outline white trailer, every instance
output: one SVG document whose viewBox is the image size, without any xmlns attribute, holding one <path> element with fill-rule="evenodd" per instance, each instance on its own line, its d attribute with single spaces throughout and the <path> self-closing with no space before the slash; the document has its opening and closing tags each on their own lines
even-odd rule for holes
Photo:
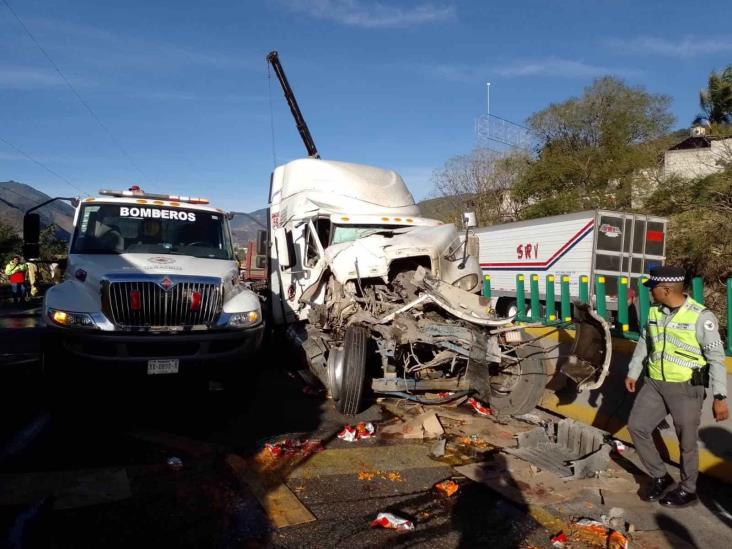
<svg viewBox="0 0 732 549">
<path fill-rule="evenodd" d="M 638 279 L 652 267 L 664 264 L 665 254 L 667 219 L 648 215 L 601 210 L 594 210 L 474 229 L 479 241 L 479 259 L 483 274 L 490 276 L 492 296 L 499 314 L 508 315 L 515 312 L 517 275 L 524 274 L 527 300 L 531 275 L 538 275 L 540 298 L 545 301 L 547 275 L 555 275 L 555 299 L 559 301 L 559 283 L 563 275 L 570 278 L 570 294 L 573 300 L 579 298 L 580 276 L 588 276 L 590 298 L 594 299 L 594 282 L 596 274 L 604 276 L 606 281 L 606 292 L 609 310 L 617 310 L 618 277 L 625 276 L 629 278 L 631 291 L 629 297 L 637 295 Z"/>
</svg>

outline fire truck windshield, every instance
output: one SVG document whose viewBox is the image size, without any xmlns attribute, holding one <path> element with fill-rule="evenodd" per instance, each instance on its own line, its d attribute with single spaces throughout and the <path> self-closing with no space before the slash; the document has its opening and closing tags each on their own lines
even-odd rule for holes
<svg viewBox="0 0 732 549">
<path fill-rule="evenodd" d="M 138 253 L 186 255 L 203 258 L 232 260 L 233 252 L 229 232 L 223 215 L 215 212 L 132 204 L 85 204 L 80 211 L 71 248 L 71 254 L 109 254 Z"/>
</svg>

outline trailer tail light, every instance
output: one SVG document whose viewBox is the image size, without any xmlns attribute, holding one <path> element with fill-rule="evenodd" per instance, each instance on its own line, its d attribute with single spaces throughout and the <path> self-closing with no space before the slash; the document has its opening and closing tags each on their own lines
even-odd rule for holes
<svg viewBox="0 0 732 549">
<path fill-rule="evenodd" d="M 130 306 L 131 310 L 136 311 L 140 311 L 142 306 L 140 293 L 138 290 L 131 290 L 129 294 L 130 300 Z"/>
<path fill-rule="evenodd" d="M 647 241 L 656 242 L 662 242 L 663 240 L 663 233 L 662 231 L 658 231 L 648 230 L 646 233 L 646 239 Z"/>
<path fill-rule="evenodd" d="M 200 292 L 193 291 L 190 296 L 190 307 L 192 311 L 196 311 L 200 310 L 202 300 L 202 296 Z"/>
</svg>

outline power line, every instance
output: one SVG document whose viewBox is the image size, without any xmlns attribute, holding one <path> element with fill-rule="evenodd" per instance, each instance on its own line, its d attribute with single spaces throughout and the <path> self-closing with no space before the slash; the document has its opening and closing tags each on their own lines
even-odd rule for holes
<svg viewBox="0 0 732 549">
<path fill-rule="evenodd" d="M 143 178 L 149 181 L 150 180 L 128 152 L 116 138 L 108 127 L 103 122 L 63 73 L 60 68 L 54 61 L 11 6 L 7 0 L 2 0 L 5 6 L 18 22 L 29 37 L 35 44 L 60 77 L 82 105 L 88 112 L 100 127 L 105 131 L 112 142 L 120 151 L 130 164 L 134 168 L 138 171 Z"/>
<path fill-rule="evenodd" d="M 34 158 L 1 136 L 0 135 L 0 140 L 18 153 L 22 155 L 36 164 L 59 179 L 63 181 L 84 195 L 89 195 L 79 187 L 73 183 L 68 179 L 52 169 L 40 161 Z"/>
</svg>

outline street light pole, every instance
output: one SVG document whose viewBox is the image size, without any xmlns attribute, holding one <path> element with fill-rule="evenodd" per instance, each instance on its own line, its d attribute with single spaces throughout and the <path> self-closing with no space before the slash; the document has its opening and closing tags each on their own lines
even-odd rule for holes
<svg viewBox="0 0 732 549">
<path fill-rule="evenodd" d="M 490 87 L 491 83 L 489 82 L 487 82 L 487 115 L 490 116 Z"/>
</svg>

